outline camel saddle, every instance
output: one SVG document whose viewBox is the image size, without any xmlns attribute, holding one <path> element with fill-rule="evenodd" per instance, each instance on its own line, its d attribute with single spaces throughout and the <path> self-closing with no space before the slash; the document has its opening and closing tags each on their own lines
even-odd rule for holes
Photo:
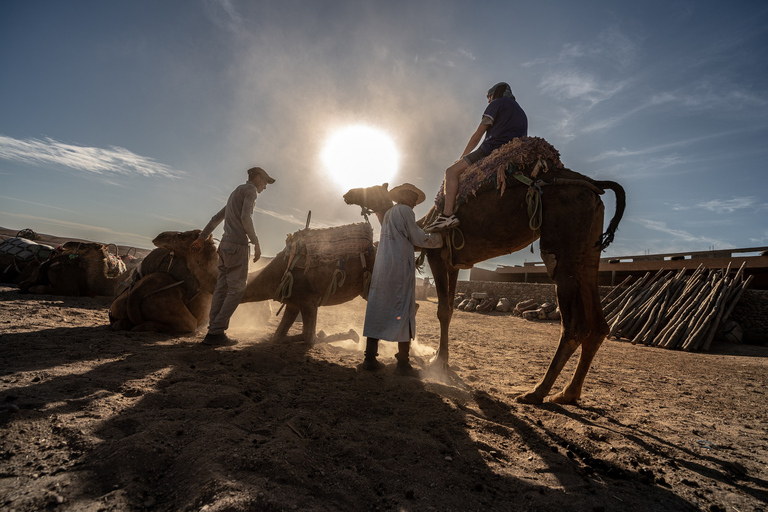
<svg viewBox="0 0 768 512">
<path fill-rule="evenodd" d="M 476 195 L 481 186 L 493 181 L 502 196 L 507 187 L 516 186 L 528 186 L 527 182 L 552 178 L 584 180 L 589 178 L 565 168 L 561 161 L 559 152 L 543 138 L 528 136 L 514 139 L 471 166 L 461 176 L 454 211 L 464 202 Z M 435 200 L 436 210 L 442 211 L 444 200 L 444 183 L 437 194 Z M 513 179 L 517 176 L 523 178 Z"/>
<path fill-rule="evenodd" d="M 54 255 L 56 251 L 54 247 L 47 245 L 38 243 L 28 239 L 19 237 L 14 237 L 4 240 L 0 245 L 0 254 L 8 254 L 21 261 L 29 261 L 34 259 L 39 261 L 43 261 Z"/>
<path fill-rule="evenodd" d="M 330 262 L 334 262 L 358 256 L 368 251 L 373 245 L 373 231 L 371 225 L 366 222 L 321 229 L 304 229 L 288 235 L 286 241 L 286 251 L 291 257 L 297 267 L 306 269 Z"/>
</svg>

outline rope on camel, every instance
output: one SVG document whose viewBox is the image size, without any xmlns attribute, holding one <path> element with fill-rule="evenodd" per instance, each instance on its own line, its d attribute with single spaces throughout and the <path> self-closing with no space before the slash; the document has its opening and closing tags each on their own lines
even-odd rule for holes
<svg viewBox="0 0 768 512">
<path fill-rule="evenodd" d="M 528 186 L 528 190 L 526 196 L 527 209 L 529 217 L 529 228 L 533 231 L 536 236 L 540 234 L 540 229 L 542 224 L 543 214 L 541 199 L 542 192 L 541 186 L 547 184 L 541 180 L 534 181 L 519 172 L 513 175 L 517 180 Z"/>
<path fill-rule="evenodd" d="M 363 275 L 363 291 L 362 296 L 367 302 L 370 289 L 370 286 L 372 278 L 372 273 L 366 270 Z"/>
<path fill-rule="evenodd" d="M 294 278 L 292 271 L 298 260 L 295 256 L 296 248 L 296 244 L 293 244 L 287 267 L 282 279 L 275 292 L 275 301 L 284 302 L 284 300 L 291 297 Z"/>
<path fill-rule="evenodd" d="M 331 281 L 321 302 L 320 306 L 326 305 L 330 297 L 335 294 L 338 289 L 343 286 L 346 277 L 346 273 L 343 269 L 343 260 L 339 260 L 339 265 L 337 269 L 335 269 Z"/>
</svg>

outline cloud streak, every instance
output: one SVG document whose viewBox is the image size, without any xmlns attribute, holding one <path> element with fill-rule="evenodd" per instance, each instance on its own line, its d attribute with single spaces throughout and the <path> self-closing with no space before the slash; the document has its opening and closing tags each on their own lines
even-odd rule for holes
<svg viewBox="0 0 768 512">
<path fill-rule="evenodd" d="M 40 139 L 17 139 L 0 134 L 0 159 L 19 162 L 32 165 L 59 165 L 79 171 L 100 175 L 137 175 L 145 177 L 178 178 L 185 173 L 147 157 L 136 154 L 125 148 L 114 146 L 107 148 L 88 147 L 60 142 L 50 138 Z"/>
<path fill-rule="evenodd" d="M 26 214 L 4 211 L 0 211 L 0 215 L 4 215 L 13 218 L 19 219 L 28 222 L 33 222 L 46 227 L 46 229 L 55 229 L 63 228 L 65 232 L 77 233 L 69 236 L 76 238 L 83 238 L 104 243 L 108 242 L 124 245 L 133 244 L 144 247 L 151 247 L 151 237 L 135 233 L 118 231 L 105 227 L 79 223 L 65 220 Z M 94 240 L 94 238 L 101 238 L 101 240 Z"/>
<path fill-rule="evenodd" d="M 631 220 L 634 222 L 650 230 L 660 232 L 676 240 L 685 242 L 690 246 L 693 244 L 704 244 L 708 246 L 723 246 L 727 245 L 722 241 L 707 237 L 696 236 L 686 231 L 669 227 L 665 222 L 639 218 Z"/>
<path fill-rule="evenodd" d="M 768 210 L 768 203 L 761 202 L 757 197 L 751 196 L 735 197 L 727 200 L 719 199 L 715 199 L 698 203 L 690 206 L 678 205 L 673 206 L 673 210 L 680 211 L 693 210 L 697 210 L 701 209 L 713 212 L 719 214 L 733 213 L 742 210 L 750 210 L 757 212 Z"/>
</svg>

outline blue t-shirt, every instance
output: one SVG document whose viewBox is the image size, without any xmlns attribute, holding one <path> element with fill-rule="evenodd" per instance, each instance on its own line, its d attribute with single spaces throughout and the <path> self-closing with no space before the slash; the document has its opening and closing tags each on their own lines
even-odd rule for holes
<svg viewBox="0 0 768 512">
<path fill-rule="evenodd" d="M 528 125 L 527 116 L 516 100 L 510 97 L 504 97 L 491 101 L 488 105 L 483 115 L 492 119 L 493 123 L 487 132 L 485 137 L 479 149 L 483 150 L 487 155 L 498 148 L 515 138 L 527 136 L 527 129 Z"/>
</svg>

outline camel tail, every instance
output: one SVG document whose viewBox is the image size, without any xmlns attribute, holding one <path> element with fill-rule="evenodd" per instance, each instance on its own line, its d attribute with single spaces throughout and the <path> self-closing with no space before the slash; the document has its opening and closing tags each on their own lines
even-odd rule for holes
<svg viewBox="0 0 768 512">
<path fill-rule="evenodd" d="M 626 195 L 622 186 L 615 182 L 611 181 L 595 181 L 594 184 L 604 189 L 609 189 L 613 191 L 616 197 L 616 211 L 608 226 L 607 230 L 602 234 L 596 245 L 603 251 L 613 242 L 615 233 L 623 216 L 626 205 Z"/>
</svg>

